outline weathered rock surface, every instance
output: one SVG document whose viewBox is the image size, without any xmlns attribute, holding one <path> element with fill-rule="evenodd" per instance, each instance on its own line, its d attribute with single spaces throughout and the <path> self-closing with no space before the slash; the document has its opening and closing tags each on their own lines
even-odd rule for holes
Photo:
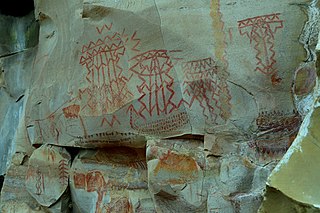
<svg viewBox="0 0 320 213">
<path fill-rule="evenodd" d="M 305 53 L 302 45 L 293 39 L 299 36 L 307 18 L 298 6 L 286 11 L 290 1 L 284 1 L 276 8 L 270 6 L 270 2 L 257 5 L 249 1 L 242 3 L 240 9 L 227 3 L 213 2 L 199 2 L 192 4 L 188 1 L 180 2 L 155 1 L 130 3 L 99 2 L 91 1 L 81 3 L 76 1 L 67 3 L 63 8 L 52 1 L 45 2 L 37 1 L 37 17 L 41 25 L 38 51 L 34 67 L 40 74 L 31 91 L 26 110 L 28 130 L 32 144 L 52 143 L 66 146 L 97 147 L 113 144 L 141 147 L 145 137 L 170 137 L 185 134 L 204 134 L 208 128 L 221 125 L 236 126 L 248 132 L 248 128 L 256 129 L 255 120 L 259 113 L 279 111 L 285 114 L 292 112 L 294 107 L 290 92 L 292 75 L 299 64 L 304 58 Z M 267 7 L 263 14 L 256 14 L 254 8 Z M 281 54 L 285 46 L 295 50 Z M 249 14 L 241 9 L 249 7 L 253 9 Z M 179 17 L 184 21 L 178 24 L 173 17 Z M 243 110 L 244 106 L 250 108 L 250 112 Z M 199 19 L 203 20 L 194 26 L 194 22 Z M 66 14 L 66 9 L 76 12 Z M 60 83 L 52 85 L 52 79 Z M 238 16 L 229 16 L 230 12 Z M 191 16 L 187 11 L 193 11 Z M 238 54 L 244 51 L 248 54 Z M 63 75 L 58 74 L 62 70 Z"/>
<path fill-rule="evenodd" d="M 205 0 L 201 1 L 135 0 L 114 1 L 78 0 L 35 0 L 35 10 L 22 17 L 17 17 L 0 14 L 0 173 L 5 179 L 1 192 L 1 212 L 77 212 L 81 213 L 94 212 L 209 212 L 237 213 L 270 212 L 317 212 L 320 208 L 318 181 L 319 96 L 317 52 L 319 48 L 319 3 L 315 0 L 271 0 L 267 1 L 247 0 Z"/>
<path fill-rule="evenodd" d="M 44 145 L 37 149 L 36 149 L 30 157 L 29 162 L 28 169 L 26 173 L 26 188 L 31 195 L 42 205 L 48 207 L 55 203 L 66 190 L 68 186 L 70 166 L 71 162 L 71 157 L 69 153 L 63 148 L 50 145 Z"/>
<path fill-rule="evenodd" d="M 153 140 L 147 142 L 148 178 L 148 182 L 150 193 L 153 194 L 153 198 L 157 212 L 204 212 L 206 208 L 206 198 L 204 184 L 205 156 L 203 150 L 203 145 L 202 141 L 196 140 Z"/>
<path fill-rule="evenodd" d="M 10 25 L 12 32 L 16 36 L 12 42 L 7 41 L 8 35 L 1 30 L 0 49 L 0 124 L 0 139 L 1 143 L 0 154 L 0 175 L 4 174 L 9 167 L 11 158 L 16 150 L 16 145 L 18 140 L 16 132 L 19 124 L 24 118 L 25 100 L 24 98 L 26 89 L 31 85 L 31 77 L 30 73 L 32 69 L 32 62 L 34 58 L 36 49 L 31 47 L 37 43 L 37 34 L 35 29 L 30 28 L 37 28 L 33 25 L 28 28 L 32 32 L 25 32 L 26 29 L 25 22 L 32 22 L 33 13 L 24 18 L 16 19 L 12 22 L 7 20 L 8 17 L 0 15 L 0 29 L 7 29 Z M 25 122 L 22 127 L 25 129 Z M 19 47 L 14 47 L 14 45 L 19 45 Z M 6 45 L 2 44 L 3 41 Z"/>
<path fill-rule="evenodd" d="M 70 185 L 74 212 L 148 212 L 154 212 L 154 208 L 148 188 L 147 173 L 147 168 L 144 149 L 136 149 L 120 147 L 96 151 L 83 151 L 79 153 L 73 162 L 72 169 L 70 176 Z"/>
<path fill-rule="evenodd" d="M 36 212 L 40 209 L 41 205 L 37 203 L 37 202 L 27 191 L 25 185 L 25 176 L 27 172 L 27 166 L 25 161 L 27 160 L 25 155 L 19 156 L 15 155 L 13 162 L 9 168 L 6 173 L 5 180 L 1 191 L 0 210 L 2 212 L 6 212 L 10 213 L 17 212 Z"/>
<path fill-rule="evenodd" d="M 320 203 L 319 196 L 319 186 L 317 183 L 320 178 L 318 172 L 314 172 L 317 170 L 319 163 L 319 154 L 320 150 L 319 141 L 320 137 L 319 130 L 320 126 L 319 119 L 320 114 L 319 99 L 320 90 L 317 84 L 317 88 L 313 94 L 314 102 L 310 102 L 310 108 L 313 108 L 307 115 L 301 127 L 299 134 L 286 154 L 268 178 L 268 189 L 265 200 L 261 208 L 261 212 L 275 211 L 288 212 L 294 211 L 292 210 L 310 212 L 319 212 Z M 276 199 L 282 199 L 286 206 L 272 206 Z"/>
</svg>

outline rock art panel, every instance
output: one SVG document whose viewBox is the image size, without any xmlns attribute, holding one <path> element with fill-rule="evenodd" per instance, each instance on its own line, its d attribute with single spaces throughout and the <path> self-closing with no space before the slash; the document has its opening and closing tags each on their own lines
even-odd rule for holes
<svg viewBox="0 0 320 213">
<path fill-rule="evenodd" d="M 181 211 L 186 212 L 204 212 L 206 207 L 205 190 L 203 187 L 205 160 L 201 141 L 193 140 L 183 141 L 185 140 L 149 140 L 147 146 L 148 174 L 148 183 L 150 192 L 152 195 L 156 210 L 160 212 L 177 212 Z"/>
<path fill-rule="evenodd" d="M 295 77 L 293 91 L 295 95 L 302 97 L 307 95 L 311 93 L 315 87 L 316 86 L 316 82 L 317 76 L 315 68 L 313 65 L 305 65 L 307 66 L 303 66 L 297 69 L 295 73 Z"/>
<path fill-rule="evenodd" d="M 73 205 L 76 212 L 155 212 L 151 197 L 148 190 L 147 175 L 147 167 L 144 149 L 137 149 L 120 147 L 104 149 L 93 151 L 81 151 L 74 161 L 71 171 L 70 187 L 71 189 Z"/>
<path fill-rule="evenodd" d="M 137 49 L 140 41 L 136 36 L 136 31 L 132 35 L 128 35 L 124 28 L 122 32 L 117 32 L 111 31 L 112 24 L 108 25 L 104 24 L 101 28 L 97 27 L 97 34 L 100 34 L 99 39 L 95 41 L 90 41 L 88 45 L 83 45 L 82 50 L 82 54 L 80 58 L 80 63 L 87 71 L 85 79 L 90 86 L 79 90 L 79 98 L 83 100 L 84 104 L 81 108 L 81 110 L 85 110 L 83 114 L 86 115 L 101 115 L 110 113 L 120 108 L 130 101 L 133 97 L 132 92 L 128 89 L 127 85 L 131 77 L 126 75 L 124 66 L 122 67 L 126 60 L 127 49 L 131 47 L 131 51 L 140 51 Z M 115 118 L 119 125 L 120 124 L 116 117 Z"/>
<path fill-rule="evenodd" d="M 281 199 L 292 199 L 297 202 L 305 204 L 305 207 L 314 207 L 318 209 L 313 212 L 319 211 L 320 198 L 318 197 L 319 193 L 319 187 L 316 183 L 320 176 L 318 172 L 312 172 L 317 170 L 317 166 L 319 163 L 319 158 L 317 157 L 319 154 L 319 139 L 320 135 L 318 130 L 320 126 L 319 120 L 320 112 L 319 106 L 315 106 L 311 112 L 307 115 L 308 117 L 302 125 L 298 135 L 289 150 L 270 175 L 268 181 L 267 185 L 273 188 L 266 195 L 268 199 L 264 204 L 271 205 L 267 203 L 274 201 L 274 196 L 271 195 L 275 188 L 278 194 Z M 285 180 L 289 177 L 291 177 L 291 182 L 286 184 Z M 271 209 L 281 209 L 277 206 Z M 294 188 L 292 184 L 296 185 Z M 294 206 L 291 203 L 290 206 Z"/>
<path fill-rule="evenodd" d="M 44 145 L 39 148 L 33 152 L 33 153 L 30 157 L 29 162 L 28 169 L 26 173 L 26 180 L 25 184 L 28 191 L 40 204 L 47 207 L 53 204 L 58 200 L 68 187 L 69 174 L 70 170 L 71 158 L 70 154 L 63 148 L 50 145 Z"/>
<path fill-rule="evenodd" d="M 297 8 L 292 8 L 292 10 L 286 10 L 291 1 L 283 1 L 279 4 L 275 1 L 260 3 L 253 1 L 247 1 L 239 3 L 240 7 L 220 1 L 219 8 L 213 6 L 213 9 L 220 11 L 222 15 L 221 20 L 224 24 L 224 28 L 226 45 L 226 52 L 225 57 L 228 62 L 228 70 L 230 74 L 228 81 L 233 84 L 241 85 L 246 91 L 254 97 L 259 112 L 264 111 L 293 111 L 295 108 L 291 94 L 291 90 L 292 78 L 296 69 L 300 66 L 300 62 L 304 60 L 305 52 L 302 45 L 293 38 L 298 38 L 301 34 L 301 30 L 307 17 Z"/>
<path fill-rule="evenodd" d="M 217 119 L 226 121 L 228 119 L 228 115 L 224 112 L 229 110 L 231 107 L 229 95 L 229 90 L 227 85 L 226 80 L 223 76 L 224 75 L 223 70 L 219 69 L 217 63 L 211 58 L 205 58 L 199 60 L 189 61 L 184 63 L 182 68 L 185 75 L 185 80 L 183 84 L 184 88 L 185 88 L 183 93 L 185 98 L 184 98 L 183 102 L 192 109 L 193 104 L 199 104 L 201 110 L 207 122 L 213 124 L 218 124 Z"/>
<path fill-rule="evenodd" d="M 252 142 L 249 142 L 249 147 L 256 151 L 258 155 L 264 156 L 268 156 L 274 158 L 281 158 L 286 152 L 290 146 L 297 135 L 299 129 L 302 122 L 302 118 L 300 114 L 296 111 L 284 113 L 284 112 L 275 111 L 270 113 L 266 112 L 261 112 L 256 120 L 256 123 L 258 127 L 258 131 Z"/>
<path fill-rule="evenodd" d="M 169 131 L 170 132 L 184 126 L 189 122 L 187 117 L 183 111 L 179 113 L 180 104 L 179 103 L 179 97 L 176 91 L 179 89 L 172 74 L 174 66 L 167 50 L 151 50 L 134 57 L 131 60 L 135 62 L 133 66 L 129 69 L 137 76 L 140 81 L 137 86 L 137 88 L 141 96 L 138 100 L 140 106 L 136 110 L 134 106 L 130 106 L 130 124 L 132 128 L 137 128 L 142 132 L 149 134 L 161 134 Z M 154 120 L 155 125 L 152 124 Z M 171 121 L 170 125 L 167 124 Z"/>
<path fill-rule="evenodd" d="M 225 124 L 231 116 L 231 95 L 227 81 L 229 75 L 228 63 L 223 56 L 226 52 L 214 54 L 210 53 L 189 55 L 189 50 L 182 45 L 180 48 L 168 48 L 163 39 L 161 28 L 158 24 L 147 22 L 134 12 L 129 18 L 124 11 L 113 8 L 111 13 L 103 13 L 108 19 L 101 22 L 90 16 L 93 10 L 102 11 L 108 5 L 97 5 L 93 3 L 88 7 L 84 7 L 83 19 L 78 20 L 85 29 L 80 30 L 75 43 L 71 43 L 66 52 L 73 60 L 67 62 L 56 53 L 58 48 L 65 49 L 58 42 L 52 46 L 45 63 L 35 64 L 35 68 L 42 71 L 38 80 L 39 85 L 45 86 L 47 77 L 51 75 L 50 70 L 54 68 L 57 61 L 62 62 L 58 66 L 64 65 L 70 67 L 66 72 L 67 80 L 58 75 L 59 80 L 69 86 L 55 90 L 51 90 L 45 95 L 39 90 L 34 88 L 28 101 L 28 106 L 36 106 L 33 108 L 27 107 L 27 127 L 33 145 L 46 143 L 66 146 L 97 147 L 109 146 L 113 144 L 140 147 L 145 141 L 144 136 L 163 137 L 168 137 L 192 133 L 203 134 L 207 124 L 216 125 Z M 40 17 L 44 26 L 55 24 L 53 12 L 39 6 L 39 11 L 43 10 Z M 50 100 L 45 97 L 56 96 L 58 101 L 50 105 Z M 68 38 L 73 36 L 74 29 L 65 33 Z M 37 59 L 43 55 L 44 50 L 38 50 Z M 53 27 L 58 31 L 62 28 L 61 23 Z M 144 23 L 139 28 L 131 23 Z M 220 36 L 215 43 L 221 43 L 225 42 L 218 39 L 225 39 Z M 90 138 L 94 136 L 105 135 L 94 140 Z M 153 3 L 153 9 L 157 8 L 157 3 Z M 44 30 L 39 33 L 49 33 Z M 50 41 L 40 40 L 40 43 Z M 60 39 L 56 35 L 54 39 Z M 207 19 L 212 20 L 209 15 Z M 51 19 L 50 23 L 45 21 Z"/>
<path fill-rule="evenodd" d="M 254 17 L 239 21 L 238 22 L 238 28 L 241 35 L 246 35 L 249 39 L 251 44 L 253 43 L 256 54 L 257 66 L 255 70 L 267 75 L 275 75 L 277 71 L 274 67 L 276 63 L 274 47 L 275 46 L 274 35 L 279 29 L 283 28 L 283 21 L 280 17 L 281 13 L 274 13 L 276 14 L 271 14 Z"/>
<path fill-rule="evenodd" d="M 4 103 L 0 102 L 0 137 L 10 149 L 2 150 L 4 161 L 0 163 L 0 174 L 4 173 L 9 163 L 5 155 L 16 151 L 29 154 L 35 149 L 30 158 L 25 185 L 20 184 L 20 171 L 17 175 L 18 187 L 25 187 L 31 196 L 20 195 L 14 184 L 16 180 L 10 171 L 4 187 L 5 209 L 12 203 L 28 211 L 34 207 L 36 202 L 44 206 L 35 210 L 55 212 L 68 212 L 68 198 L 72 199 L 73 212 L 256 212 L 263 198 L 267 177 L 278 161 L 291 148 L 306 112 L 312 108 L 303 104 L 316 96 L 312 94 L 318 83 L 316 78 L 315 55 L 310 52 L 311 36 L 306 36 L 307 60 L 303 46 L 298 41 L 299 36 L 304 35 L 304 26 L 307 17 L 317 20 L 318 8 L 308 15 L 302 8 L 312 11 L 306 0 L 298 0 L 293 4 L 291 0 L 278 1 L 232 0 L 189 1 L 147 0 L 100 1 L 52 0 L 45 1 L 35 0 L 35 15 L 40 27 L 39 44 L 26 55 L 13 53 L 6 62 L 4 78 L 0 78 L 0 98 Z M 318 201 L 308 199 L 287 186 L 280 176 L 271 182 L 303 202 Z M 20 61 L 27 60 L 28 70 L 14 72 Z M 71 157 L 63 146 L 69 148 L 76 157 L 71 167 Z M 26 205 L 13 202 L 11 198 L 21 199 Z M 23 148 L 29 140 L 33 147 Z M 316 28 L 317 24 L 309 22 L 305 24 Z M 6 48 L 0 47 L 0 53 L 7 53 Z M 296 174 L 289 167 L 286 174 Z M 14 137 L 17 142 L 11 143 L 10 135 Z M 300 163 L 305 161 L 297 154 Z M 19 126 L 19 131 L 12 127 Z"/>
<path fill-rule="evenodd" d="M 29 194 L 25 187 L 25 175 L 28 169 L 27 165 L 16 165 L 12 164 L 8 170 L 6 174 L 4 183 L 1 191 L 0 210 L 2 212 L 18 212 L 19 208 L 21 213 L 22 208 L 25 212 L 28 207 L 29 208 L 34 210 L 40 207 L 36 200 Z"/>
</svg>

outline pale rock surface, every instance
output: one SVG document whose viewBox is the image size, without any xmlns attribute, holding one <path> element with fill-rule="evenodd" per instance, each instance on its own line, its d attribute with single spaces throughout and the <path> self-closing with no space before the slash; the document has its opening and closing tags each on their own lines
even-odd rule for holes
<svg viewBox="0 0 320 213">
<path fill-rule="evenodd" d="M 34 151 L 30 157 L 29 162 L 28 168 L 26 174 L 26 182 L 25 182 L 27 191 L 42 205 L 48 207 L 55 203 L 66 190 L 68 186 L 71 160 L 70 154 L 63 148 L 50 145 L 44 145 Z"/>
<path fill-rule="evenodd" d="M 0 208 L 0 212 L 6 213 L 25 212 L 36 212 L 42 207 L 37 202 L 27 191 L 25 185 L 25 176 L 27 172 L 28 167 L 27 166 L 27 156 L 18 154 L 18 157 L 16 153 L 13 162 L 6 173 L 4 184 L 1 193 Z"/>
<path fill-rule="evenodd" d="M 320 95 L 320 89 L 317 81 L 317 86 L 311 96 L 313 96 L 309 103 L 310 110 L 305 119 L 301 127 L 298 135 L 291 147 L 279 163 L 272 172 L 268 179 L 268 190 L 264 201 L 261 207 L 260 212 L 276 211 L 289 212 L 300 209 L 306 212 L 320 212 L 319 186 L 318 181 L 320 177 L 318 172 L 316 172 L 319 164 L 320 147 L 319 142 L 320 136 L 319 131 L 320 125 L 319 121 L 320 111 L 320 105 L 319 101 Z M 281 198 L 286 205 L 281 207 L 273 205 L 274 201 Z"/>
<path fill-rule="evenodd" d="M 304 50 L 302 45 L 289 38 L 297 38 L 300 34 L 307 16 L 296 6 L 286 11 L 290 1 L 282 1 L 276 8 L 272 6 L 272 2 L 257 4 L 250 1 L 241 2 L 237 7 L 227 2 L 221 3 L 217 1 L 180 2 L 154 1 L 132 2 L 94 1 L 82 2 L 76 1 L 59 4 L 49 1 L 45 3 L 36 1 L 38 18 L 41 26 L 38 52 L 35 67 L 41 74 L 32 90 L 27 106 L 28 126 L 32 144 L 49 143 L 84 147 L 101 146 L 120 143 L 124 145 L 140 147 L 144 140 L 138 136 L 166 137 L 187 134 L 204 134 L 207 129 L 222 125 L 235 126 L 243 131 L 256 130 L 255 119 L 259 113 L 279 111 L 288 114 L 294 110 L 293 101 L 290 94 L 291 78 L 296 68 L 304 58 Z M 281 52 L 288 47 L 295 51 L 286 50 L 286 55 Z M 52 79 L 60 83 L 52 85 Z M 67 13 L 66 8 L 76 12 Z M 244 105 L 251 111 L 243 110 Z M 60 69 L 63 75 L 58 74 Z M 180 19 L 185 21 L 177 23 Z"/>
<path fill-rule="evenodd" d="M 234 149 L 223 153 L 219 156 L 215 156 L 211 154 L 207 155 L 207 159 L 205 188 L 207 192 L 207 212 L 241 212 L 245 213 L 256 212 L 259 207 L 263 197 L 265 186 L 265 182 L 268 176 L 275 165 L 275 163 L 256 159 L 254 160 L 243 153 L 238 155 L 235 151 L 238 149 Z M 239 144 L 233 142 L 232 145 L 239 148 Z M 225 145 L 223 142 L 221 145 Z"/>
<path fill-rule="evenodd" d="M 102 0 L 35 0 L 35 11 L 24 17 L 17 18 L 0 15 L 0 26 L 5 28 L 0 33 L 0 175 L 6 174 L 0 204 L 2 212 L 100 212 L 168 212 L 249 213 L 257 212 L 262 201 L 261 212 L 287 212 L 298 211 L 315 212 L 319 209 L 317 181 L 317 163 L 318 93 L 316 48 L 319 31 L 319 5 L 316 0 L 203 0 L 199 1 L 181 0 Z M 299 184 L 297 188 L 287 179 Z"/>
<path fill-rule="evenodd" d="M 5 174 L 10 164 L 11 157 L 12 157 L 16 150 L 16 142 L 17 140 L 15 136 L 17 127 L 25 115 L 22 112 L 24 108 L 24 100 L 23 98 L 25 90 L 30 86 L 31 78 L 30 73 L 32 69 L 32 63 L 36 49 L 32 47 L 38 44 L 38 33 L 39 25 L 35 21 L 33 12 L 24 17 L 15 17 L 5 16 L 0 14 L 0 86 L 0 139 L 1 143 L 0 154 L 0 175 Z"/>
<path fill-rule="evenodd" d="M 154 212 L 154 208 L 148 188 L 147 173 L 147 168 L 144 149 L 135 149 L 123 147 L 118 147 L 105 150 L 101 149 L 97 151 L 81 151 L 76 157 L 73 163 L 70 175 L 70 186 L 74 212 L 117 212 L 121 213 L 132 212 Z"/>
<path fill-rule="evenodd" d="M 203 143 L 199 140 L 151 140 L 147 142 L 148 181 L 148 184 L 150 192 L 153 196 L 153 198 L 157 212 L 204 212 L 206 208 L 206 195 L 204 186 L 205 162 L 205 156 L 203 150 Z"/>
<path fill-rule="evenodd" d="M 9 166 L 11 157 L 16 151 L 21 152 L 30 152 L 30 143 L 25 144 L 24 148 L 19 150 L 17 148 L 20 138 L 17 138 L 17 129 L 26 132 L 24 118 L 25 100 L 25 91 L 30 84 L 31 80 L 29 73 L 31 69 L 32 59 L 34 57 L 35 49 L 31 49 L 20 53 L 0 59 L 1 62 L 0 67 L 3 71 L 3 78 L 5 83 L 5 87 L 0 88 L 0 104 L 1 102 L 0 111 L 0 121 L 3 125 L 0 126 L 0 139 L 2 142 L 2 147 L 0 151 L 1 160 L 0 165 L 0 174 L 4 174 L 6 170 Z"/>
<path fill-rule="evenodd" d="M 290 148 L 269 176 L 267 184 L 267 191 L 259 212 L 320 212 L 319 188 L 318 186 L 319 174 L 317 170 L 319 162 L 319 130 L 320 126 L 319 121 L 320 112 L 319 103 L 320 94 L 318 72 L 316 66 L 315 59 L 303 64 L 302 63 L 295 73 L 293 89 L 293 93 L 296 106 L 300 113 L 304 116 L 304 120 L 299 130 L 298 134 Z M 316 56 L 318 51 L 319 43 L 316 38 L 317 33 L 319 33 L 319 10 L 317 7 L 317 1 L 313 1 L 308 9 L 309 15 L 309 20 L 305 27 L 304 33 L 300 37 L 304 44 L 311 47 L 308 53 L 311 58 Z M 278 201 L 282 205 L 277 205 Z"/>
</svg>

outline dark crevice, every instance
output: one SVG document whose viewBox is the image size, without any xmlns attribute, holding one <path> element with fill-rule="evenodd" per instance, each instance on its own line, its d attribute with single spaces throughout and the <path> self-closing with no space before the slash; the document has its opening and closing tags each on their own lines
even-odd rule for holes
<svg viewBox="0 0 320 213">
<path fill-rule="evenodd" d="M 0 5 L 0 14 L 7 15 L 7 16 L 22 17 L 27 15 L 32 11 L 34 10 L 34 4 L 33 0 L 3 0 Z"/>
<path fill-rule="evenodd" d="M 20 101 L 24 96 L 25 95 L 22 95 L 19 97 L 18 98 L 16 101 L 16 103 Z"/>
<path fill-rule="evenodd" d="M 0 193 L 1 195 L 1 191 L 3 186 L 4 179 L 4 175 L 0 175 Z"/>
<path fill-rule="evenodd" d="M 80 151 L 82 149 L 75 147 L 65 147 L 69 154 L 70 154 L 71 158 L 71 163 L 73 161 Z"/>
<path fill-rule="evenodd" d="M 171 137 L 165 138 L 168 139 L 176 140 L 179 139 L 184 139 L 197 140 L 204 141 L 204 135 L 189 134 L 185 134 L 180 136 Z"/>
<path fill-rule="evenodd" d="M 19 52 L 14 52 L 2 55 L 0 55 L 0 58 L 3 58 L 15 55 L 24 51 L 17 51 Z M 3 72 L 4 72 L 4 71 L 3 70 Z"/>
<path fill-rule="evenodd" d="M 36 149 L 40 147 L 42 144 L 33 144 L 32 146 L 36 148 Z"/>
</svg>

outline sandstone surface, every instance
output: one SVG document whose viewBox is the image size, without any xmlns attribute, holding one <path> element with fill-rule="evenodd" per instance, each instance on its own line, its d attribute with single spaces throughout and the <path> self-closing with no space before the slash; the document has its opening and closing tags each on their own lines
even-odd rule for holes
<svg viewBox="0 0 320 213">
<path fill-rule="evenodd" d="M 202 212 L 214 213 L 293 212 L 320 212 L 319 173 L 319 110 L 320 92 L 318 79 L 319 23 L 319 4 L 317 0 L 198 0 L 98 0 L 35 0 L 26 2 L 24 13 L 5 6 L 0 11 L 0 166 L 0 212 L 74 212 L 79 213 L 126 212 Z"/>
</svg>

